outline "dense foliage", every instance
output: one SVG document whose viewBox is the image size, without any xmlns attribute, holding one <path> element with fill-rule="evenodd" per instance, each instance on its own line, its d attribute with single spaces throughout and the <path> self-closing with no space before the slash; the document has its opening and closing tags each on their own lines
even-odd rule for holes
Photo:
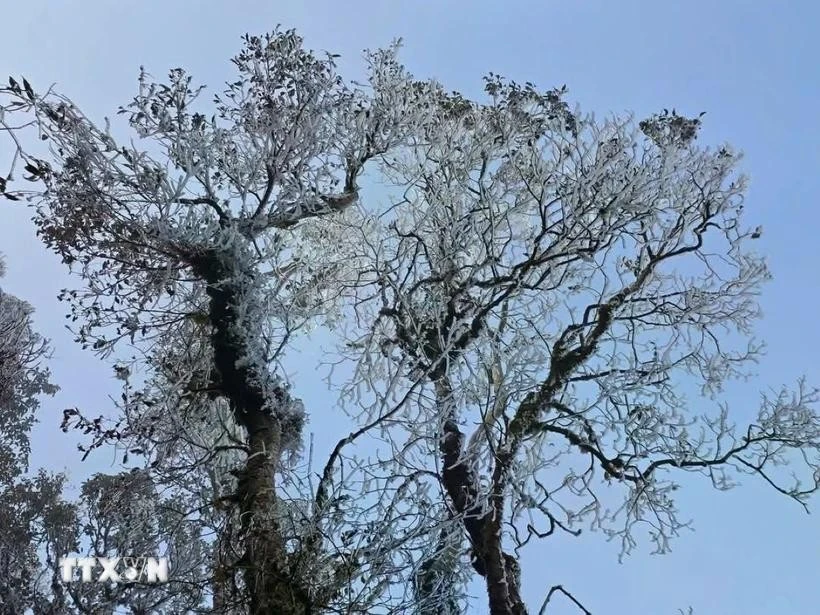
<svg viewBox="0 0 820 615">
<path fill-rule="evenodd" d="M 118 141 L 108 121 L 97 125 L 66 97 L 13 79 L 3 91 L 3 124 L 31 186 L 3 180 L 0 193 L 32 206 L 39 235 L 82 279 L 82 288 L 65 291 L 79 343 L 109 360 L 124 386 L 114 417 L 89 418 L 81 409 L 66 409 L 63 429 L 82 429 L 88 450 L 117 444 L 146 468 L 88 481 L 80 504 L 59 504 L 60 481 L 35 491 L 56 511 L 43 524 L 61 549 L 84 546 L 93 553 L 166 552 L 173 565 L 169 586 L 66 587 L 57 580 L 35 599 L 69 614 L 90 604 L 127 605 L 133 613 L 201 611 L 228 613 L 455 613 L 465 611 L 464 583 L 474 574 L 484 579 L 491 614 L 525 614 L 518 550 L 557 531 L 578 533 L 581 524 L 618 539 L 628 553 L 647 526 L 656 551 L 665 552 L 682 524 L 673 500 L 680 472 L 701 473 L 719 489 L 731 488 L 738 473 L 758 475 L 778 492 L 802 503 L 818 488 L 820 431 L 815 392 L 804 386 L 765 399 L 753 424 L 738 427 L 719 398 L 723 382 L 742 375 L 762 349 L 749 339 L 767 266 L 749 244 L 761 234 L 742 223 L 745 179 L 735 171 L 739 156 L 729 147 L 699 147 L 696 140 L 701 120 L 666 111 L 635 123 L 632 117 L 597 120 L 565 102 L 565 88 L 545 91 L 488 75 L 485 100 L 476 101 L 409 75 L 397 59 L 398 45 L 367 54 L 368 84 L 348 83 L 335 74 L 334 56 L 307 51 L 293 31 L 248 38 L 234 62 L 238 77 L 206 104 L 201 88 L 180 68 L 159 82 L 141 70 L 138 96 L 120 111 L 139 140 Z M 338 342 L 336 397 L 321 408 L 306 408 L 279 366 L 304 332 L 321 326 Z M 306 426 L 342 411 L 357 425 L 322 462 L 305 455 Z M 0 411 L 24 418 L 3 439 L 14 456 L 44 383 L 39 375 L 0 398 Z M 14 358 L 26 356 L 13 342 L 2 342 Z M 34 581 L 21 579 L 20 597 Z"/>
</svg>

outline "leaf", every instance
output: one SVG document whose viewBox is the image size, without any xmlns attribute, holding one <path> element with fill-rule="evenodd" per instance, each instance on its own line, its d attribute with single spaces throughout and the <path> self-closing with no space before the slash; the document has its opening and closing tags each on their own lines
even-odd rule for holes
<svg viewBox="0 0 820 615">
<path fill-rule="evenodd" d="M 23 82 L 25 90 L 27 94 L 32 101 L 35 99 L 35 95 L 33 90 L 31 86 L 28 81 L 24 78 L 23 77 Z"/>
</svg>

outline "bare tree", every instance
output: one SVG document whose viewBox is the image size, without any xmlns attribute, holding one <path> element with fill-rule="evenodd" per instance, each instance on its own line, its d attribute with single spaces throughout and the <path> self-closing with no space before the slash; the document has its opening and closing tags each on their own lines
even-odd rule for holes
<svg viewBox="0 0 820 615">
<path fill-rule="evenodd" d="M 476 102 L 409 75 L 396 59 L 397 46 L 367 54 L 369 84 L 346 83 L 334 73 L 333 56 L 306 51 L 294 31 L 276 33 L 248 38 L 234 62 L 239 76 L 207 107 L 197 99 L 202 91 L 181 68 L 159 83 L 141 70 L 138 97 L 121 110 L 143 145 L 119 145 L 108 122 L 100 129 L 65 96 L 11 80 L 5 91 L 3 126 L 16 145 L 15 161 L 38 186 L 26 191 L 3 180 L 0 191 L 14 200 L 30 199 L 41 239 L 82 275 L 84 289 L 66 291 L 79 342 L 111 360 L 125 387 L 117 418 L 89 418 L 79 409 L 67 409 L 63 428 L 78 427 L 93 437 L 88 449 L 113 444 L 147 460 L 140 484 L 163 491 L 185 533 L 164 538 L 180 554 L 182 540 L 204 540 L 185 562 L 187 581 L 216 613 L 456 613 L 464 610 L 463 584 L 472 572 L 483 578 L 492 615 L 525 614 L 517 552 L 530 541 L 587 524 L 634 548 L 636 523 L 646 523 L 659 553 L 682 526 L 673 502 L 676 470 L 705 474 L 720 489 L 730 488 L 735 473 L 752 473 L 803 505 L 817 488 L 820 435 L 814 392 L 802 385 L 765 401 L 754 424 L 738 429 L 717 400 L 722 382 L 742 374 L 762 349 L 746 339 L 757 312 L 756 295 L 769 272 L 747 243 L 760 235 L 740 222 L 745 181 L 734 173 L 738 157 L 730 148 L 697 148 L 698 119 L 665 112 L 635 124 L 630 117 L 597 122 L 566 104 L 563 89 L 544 92 L 489 75 L 486 101 Z M 357 426 L 318 468 L 304 450 L 306 411 L 278 366 L 303 329 L 322 325 L 338 336 L 340 360 L 355 369 L 340 385 L 339 400 Z M 359 179 L 368 167 L 393 188 L 389 208 L 360 201 Z M 48 156 L 23 145 L 33 129 L 50 149 Z M 542 608 L 559 593 L 584 608 L 557 580 Z M 806 482 L 797 484 L 781 472 L 786 465 Z M 699 387 L 697 402 L 683 395 Z"/>
</svg>

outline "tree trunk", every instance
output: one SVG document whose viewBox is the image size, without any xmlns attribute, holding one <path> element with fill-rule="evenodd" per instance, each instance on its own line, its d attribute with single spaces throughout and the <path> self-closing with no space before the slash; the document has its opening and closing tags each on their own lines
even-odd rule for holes
<svg viewBox="0 0 820 615">
<path fill-rule="evenodd" d="M 478 481 L 469 458 L 464 453 L 464 436 L 452 418 L 452 413 L 445 412 L 446 419 L 443 426 L 443 435 L 440 445 L 443 464 L 442 481 L 456 512 L 461 518 L 472 545 L 473 568 L 485 579 L 491 615 L 528 615 L 520 594 L 520 579 L 519 566 L 515 556 L 502 552 L 501 523 L 503 512 L 503 496 L 497 493 L 490 497 L 484 497 L 479 494 Z M 436 381 L 436 390 L 440 408 L 447 408 L 450 404 L 447 398 L 452 390 L 445 377 Z M 501 463 L 497 458 L 496 464 Z"/>
<path fill-rule="evenodd" d="M 192 259 L 193 268 L 208 284 L 207 293 L 210 299 L 209 317 L 212 328 L 213 363 L 219 375 L 219 391 L 229 400 L 236 420 L 246 430 L 249 453 L 245 466 L 238 474 L 238 486 L 234 501 L 239 510 L 243 556 L 237 564 L 242 570 L 247 589 L 250 615 L 307 615 L 311 609 L 310 595 L 304 588 L 304 580 L 292 578 L 285 543 L 276 520 L 275 474 L 282 452 L 282 412 L 290 398 L 284 388 L 265 386 L 272 381 L 266 366 L 254 363 L 252 345 L 260 341 L 261 330 L 257 328 L 262 315 L 248 314 L 248 306 L 253 305 L 254 271 L 236 271 L 242 262 L 235 254 L 211 251 Z"/>
</svg>

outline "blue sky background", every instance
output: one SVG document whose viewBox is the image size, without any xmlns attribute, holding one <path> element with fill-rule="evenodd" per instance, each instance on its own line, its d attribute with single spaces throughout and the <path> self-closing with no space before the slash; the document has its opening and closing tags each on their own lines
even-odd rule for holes
<svg viewBox="0 0 820 615">
<path fill-rule="evenodd" d="M 810 383 L 820 384 L 818 302 L 820 158 L 820 5 L 813 2 L 744 2 L 733 0 L 659 2 L 628 0 L 508 2 L 403 1 L 210 2 L 176 1 L 33 0 L 3 3 L 0 42 L 0 76 L 25 75 L 39 90 L 54 82 L 95 120 L 111 114 L 135 93 L 139 65 L 160 78 L 172 67 L 181 66 L 215 90 L 232 75 L 228 60 L 238 49 L 242 33 L 263 33 L 278 24 L 299 29 L 309 47 L 341 53 L 341 73 L 353 77 L 361 74 L 360 50 L 405 37 L 403 60 L 418 77 L 436 77 L 449 88 L 480 96 L 482 75 L 490 71 L 547 88 L 567 83 L 570 100 L 595 113 L 634 111 L 639 117 L 668 106 L 689 114 L 707 111 L 703 142 L 729 141 L 747 153 L 743 167 L 753 178 L 746 206 L 748 223 L 765 227 L 758 248 L 768 256 L 775 277 L 761 297 L 765 315 L 758 329 L 770 348 L 756 378 L 726 391 L 739 421 L 754 416 L 761 389 L 789 384 L 805 373 Z M 593 533 L 553 537 L 529 549 L 524 558 L 524 591 L 535 613 L 546 589 L 559 582 L 575 593 L 594 614 L 670 614 L 690 604 L 698 614 L 813 614 L 820 611 L 820 523 L 755 479 L 747 479 L 743 488 L 729 493 L 715 493 L 703 480 L 687 485 L 678 500 L 683 517 L 693 517 L 696 532 L 682 535 L 669 556 L 650 556 L 648 547 L 618 565 L 616 545 Z M 55 349 L 52 368 L 62 393 L 44 403 L 34 442 L 34 465 L 68 470 L 77 482 L 90 471 L 113 470 L 114 455 L 106 450 L 80 466 L 73 439 L 57 429 L 63 407 L 78 405 L 90 413 L 110 408 L 105 396 L 117 392 L 110 368 L 77 348 L 64 328 L 63 306 L 55 301 L 58 290 L 70 282 L 62 265 L 38 244 L 24 207 L 0 202 L 0 250 L 6 253 L 9 272 L 2 287 L 33 303 L 39 331 L 52 338 Z M 319 443 L 330 443 L 345 426 L 327 410 L 327 393 L 315 383 L 315 343 L 293 362 L 295 390 L 314 413 L 312 423 Z M 550 614 L 578 613 L 559 601 Z M 484 598 L 479 596 L 472 613 L 484 613 Z"/>
</svg>

